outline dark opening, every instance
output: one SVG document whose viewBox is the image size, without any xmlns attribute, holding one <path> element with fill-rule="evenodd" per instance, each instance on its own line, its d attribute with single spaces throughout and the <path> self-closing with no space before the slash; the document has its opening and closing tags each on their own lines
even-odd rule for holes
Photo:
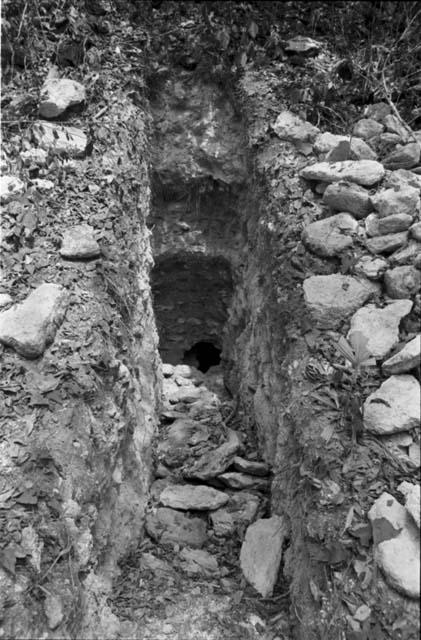
<svg viewBox="0 0 421 640">
<path fill-rule="evenodd" d="M 211 342 L 201 341 L 197 343 L 190 349 L 184 352 L 183 363 L 195 367 L 204 373 L 208 371 L 209 368 L 220 364 L 221 358 L 221 350 L 216 347 Z"/>
</svg>

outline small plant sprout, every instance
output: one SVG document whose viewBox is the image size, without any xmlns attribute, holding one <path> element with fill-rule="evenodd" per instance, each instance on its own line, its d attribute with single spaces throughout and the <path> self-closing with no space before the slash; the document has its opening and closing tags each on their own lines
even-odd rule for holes
<svg viewBox="0 0 421 640">
<path fill-rule="evenodd" d="M 336 345 L 337 350 L 350 364 L 358 376 L 362 367 L 375 365 L 375 359 L 371 357 L 372 355 L 370 351 L 367 347 L 368 339 L 362 332 L 355 332 L 350 335 L 349 341 L 342 336 L 341 336 Z"/>
</svg>

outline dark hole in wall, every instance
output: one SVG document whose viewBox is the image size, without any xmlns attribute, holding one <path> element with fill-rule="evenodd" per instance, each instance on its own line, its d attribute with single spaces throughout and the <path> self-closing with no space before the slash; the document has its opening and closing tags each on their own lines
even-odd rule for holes
<svg viewBox="0 0 421 640">
<path fill-rule="evenodd" d="M 188 364 L 197 368 L 204 373 L 208 371 L 211 367 L 219 365 L 221 361 L 221 349 L 218 348 L 210 342 L 204 341 L 199 341 L 188 350 L 184 352 L 183 363 Z"/>
</svg>

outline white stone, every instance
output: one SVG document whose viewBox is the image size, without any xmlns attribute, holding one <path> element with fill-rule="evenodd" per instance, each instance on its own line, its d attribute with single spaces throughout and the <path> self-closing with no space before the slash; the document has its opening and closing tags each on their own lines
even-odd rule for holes
<svg viewBox="0 0 421 640">
<path fill-rule="evenodd" d="M 303 281 L 303 285 L 305 302 L 315 323 L 322 328 L 335 328 L 366 302 L 370 296 L 379 292 L 380 288 L 378 284 L 365 280 L 339 274 L 333 274 L 324 276 L 312 276 Z"/>
<path fill-rule="evenodd" d="M 165 488 L 161 493 L 159 499 L 160 503 L 167 507 L 184 510 L 214 510 L 226 504 L 230 497 L 225 493 L 204 485 L 172 485 Z"/>
<path fill-rule="evenodd" d="M 59 596 L 48 594 L 45 599 L 44 604 L 44 609 L 47 619 L 49 628 L 52 630 L 56 629 L 61 623 L 64 618 L 63 604 L 61 599 Z"/>
<path fill-rule="evenodd" d="M 243 489 L 250 489 L 254 488 L 259 489 L 266 489 L 268 484 L 268 480 L 266 479 L 257 477 L 257 476 L 239 472 L 226 472 L 218 476 L 218 479 L 222 481 L 229 488 L 238 490 Z"/>
<path fill-rule="evenodd" d="M 51 78 L 46 80 L 41 89 L 39 112 L 42 117 L 49 118 L 55 118 L 62 114 L 70 107 L 80 104 L 86 100 L 86 94 L 84 86 L 78 82 L 70 79 L 63 79 Z"/>
<path fill-rule="evenodd" d="M 174 375 L 183 377 L 188 379 L 192 378 L 194 374 L 194 370 L 191 366 L 184 364 L 180 364 L 175 366 L 174 371 Z"/>
<path fill-rule="evenodd" d="M 38 189 L 42 191 L 49 191 L 53 189 L 55 185 L 53 181 L 45 179 L 37 178 L 32 180 L 32 184 Z"/>
<path fill-rule="evenodd" d="M 352 216 L 347 213 L 340 213 L 324 219 L 316 221 L 308 225 L 304 230 L 302 234 L 302 241 L 308 248 L 316 254 L 323 257 L 330 257 L 338 255 L 353 244 L 353 239 L 358 229 L 358 223 Z"/>
<path fill-rule="evenodd" d="M 361 257 L 354 267 L 355 274 L 363 276 L 369 279 L 376 280 L 380 279 L 384 274 L 388 266 L 387 262 L 384 258 L 365 255 Z"/>
<path fill-rule="evenodd" d="M 351 181 L 364 186 L 371 186 L 379 182 L 385 176 L 385 171 L 382 164 L 373 160 L 361 160 L 355 161 L 350 160 L 346 161 L 333 163 L 322 162 L 306 167 L 300 171 L 300 176 L 305 179 L 327 182 Z"/>
<path fill-rule="evenodd" d="M 32 130 L 34 138 L 38 145 L 47 151 L 52 151 L 59 155 L 66 154 L 72 157 L 82 157 L 85 153 L 88 141 L 84 132 L 80 129 L 73 127 L 69 127 L 49 122 L 37 121 L 33 126 Z"/>
<path fill-rule="evenodd" d="M 386 180 L 384 184 L 387 188 L 391 187 L 401 189 L 407 186 L 413 187 L 421 191 L 421 176 L 416 174 L 409 170 L 403 169 L 397 169 L 389 173 Z"/>
<path fill-rule="evenodd" d="M 266 463 L 258 461 L 249 460 L 236 456 L 233 461 L 233 466 L 235 470 L 245 473 L 249 474 L 263 477 L 269 475 L 269 467 Z"/>
<path fill-rule="evenodd" d="M 2 175 L 0 178 L 0 200 L 1 204 L 6 204 L 15 199 L 19 198 L 25 191 L 25 185 L 22 180 L 14 176 L 10 175 Z"/>
<path fill-rule="evenodd" d="M 354 183 L 343 181 L 328 185 L 323 194 L 323 201 L 332 211 L 348 212 L 352 213 L 358 219 L 366 217 L 373 209 L 369 194 L 366 189 Z"/>
<path fill-rule="evenodd" d="M 369 511 L 368 516 L 372 525 L 375 548 L 375 560 L 382 570 L 388 583 L 401 593 L 413 598 L 418 598 L 420 593 L 420 546 L 419 531 L 411 519 L 406 509 L 396 501 L 394 497 L 387 493 L 383 493 L 376 501 Z"/>
<path fill-rule="evenodd" d="M 313 141 L 319 132 L 318 128 L 303 120 L 291 112 L 289 111 L 283 111 L 278 116 L 275 122 L 272 126 L 274 131 L 280 139 L 296 142 L 309 142 Z"/>
<path fill-rule="evenodd" d="M 65 230 L 63 238 L 62 245 L 60 249 L 60 256 L 67 258 L 72 258 L 76 259 L 81 258 L 87 259 L 96 257 L 100 255 L 100 247 L 94 236 L 94 228 L 87 224 L 80 224 Z"/>
<path fill-rule="evenodd" d="M 380 217 L 382 218 L 396 214 L 405 214 L 413 217 L 420 207 L 420 194 L 419 189 L 409 186 L 404 186 L 398 190 L 391 188 L 383 190 L 370 197 L 372 205 Z"/>
<path fill-rule="evenodd" d="M 164 377 L 167 378 L 173 376 L 174 372 L 174 366 L 168 363 L 163 363 L 162 366 L 162 372 Z"/>
<path fill-rule="evenodd" d="M 367 431 L 380 435 L 394 433 L 402 431 L 408 431 L 419 426 L 420 418 L 420 385 L 414 376 L 406 375 L 394 375 L 387 379 L 376 391 L 369 395 L 364 404 L 364 425 Z"/>
<path fill-rule="evenodd" d="M 348 333 L 348 340 L 355 333 L 361 333 L 366 337 L 368 341 L 366 346 L 372 356 L 376 358 L 384 358 L 389 352 L 399 341 L 399 326 L 401 321 L 410 311 L 413 306 L 411 300 L 401 300 L 388 305 L 383 308 L 379 308 L 372 304 L 369 304 L 357 310 L 351 320 L 350 329 Z"/>
<path fill-rule="evenodd" d="M 319 52 L 322 47 L 321 43 L 309 37 L 303 36 L 297 36 L 288 40 L 285 46 L 285 51 L 298 54 L 311 54 Z"/>
<path fill-rule="evenodd" d="M 418 223 L 413 224 L 410 229 L 410 234 L 416 241 L 421 242 L 421 222 L 416 222 Z"/>
<path fill-rule="evenodd" d="M 11 296 L 9 294 L 5 293 L 0 293 L 0 309 L 8 305 L 13 302 L 13 300 Z"/>
<path fill-rule="evenodd" d="M 341 135 L 337 134 L 333 134 L 329 132 L 324 132 L 318 134 L 314 142 L 314 150 L 319 154 L 323 154 L 327 153 L 333 149 L 339 143 L 343 141 L 350 141 L 350 136 Z"/>
<path fill-rule="evenodd" d="M 0 313 L 0 342 L 11 347 L 21 355 L 27 358 L 36 358 L 43 354 L 46 347 L 54 338 L 57 329 L 64 317 L 68 298 L 68 293 L 64 287 L 54 284 L 44 283 L 34 290 L 22 303 L 18 304 L 7 310 Z"/>
<path fill-rule="evenodd" d="M 48 156 L 47 152 L 43 149 L 39 148 L 31 148 L 31 149 L 20 152 L 20 156 L 25 166 L 37 165 L 38 166 L 45 166 L 47 162 L 47 158 Z"/>
<path fill-rule="evenodd" d="M 240 554 L 240 563 L 242 571 L 246 579 L 264 598 L 271 595 L 275 586 L 282 556 L 282 547 L 287 530 L 284 520 L 281 516 L 272 516 L 271 518 L 259 520 L 248 527 Z"/>
<path fill-rule="evenodd" d="M 384 128 L 382 124 L 373 119 L 369 118 L 365 118 L 358 121 L 354 126 L 353 131 L 353 135 L 361 138 L 367 140 L 381 134 Z"/>
<path fill-rule="evenodd" d="M 405 507 L 410 514 L 417 525 L 420 529 L 420 484 L 414 484 L 404 481 L 397 487 L 399 492 L 405 496 Z"/>
<path fill-rule="evenodd" d="M 382 369 L 384 373 L 388 375 L 395 374 L 405 373 L 420 365 L 421 359 L 421 337 L 420 334 L 411 340 L 397 353 L 391 357 L 382 364 Z"/>
</svg>

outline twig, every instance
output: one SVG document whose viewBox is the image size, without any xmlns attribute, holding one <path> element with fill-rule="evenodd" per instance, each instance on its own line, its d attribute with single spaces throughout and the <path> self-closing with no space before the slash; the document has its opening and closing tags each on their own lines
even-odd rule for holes
<svg viewBox="0 0 421 640">
<path fill-rule="evenodd" d="M 74 543 L 70 543 L 68 547 L 67 547 L 59 553 L 55 559 L 47 570 L 42 576 L 40 580 L 44 580 L 45 578 L 48 574 L 54 567 L 60 558 L 71 551 L 73 544 Z"/>
<path fill-rule="evenodd" d="M 387 87 L 386 79 L 384 73 L 384 68 L 382 71 L 382 80 L 384 91 L 385 97 L 388 103 L 401 125 L 407 130 L 414 142 L 416 142 L 415 136 L 413 132 L 407 123 L 403 120 L 391 98 L 390 92 Z"/>
<path fill-rule="evenodd" d="M 19 26 L 18 32 L 17 34 L 16 41 L 19 41 L 19 39 L 21 32 L 25 16 L 27 10 L 28 2 L 26 2 L 24 8 Z"/>
</svg>

